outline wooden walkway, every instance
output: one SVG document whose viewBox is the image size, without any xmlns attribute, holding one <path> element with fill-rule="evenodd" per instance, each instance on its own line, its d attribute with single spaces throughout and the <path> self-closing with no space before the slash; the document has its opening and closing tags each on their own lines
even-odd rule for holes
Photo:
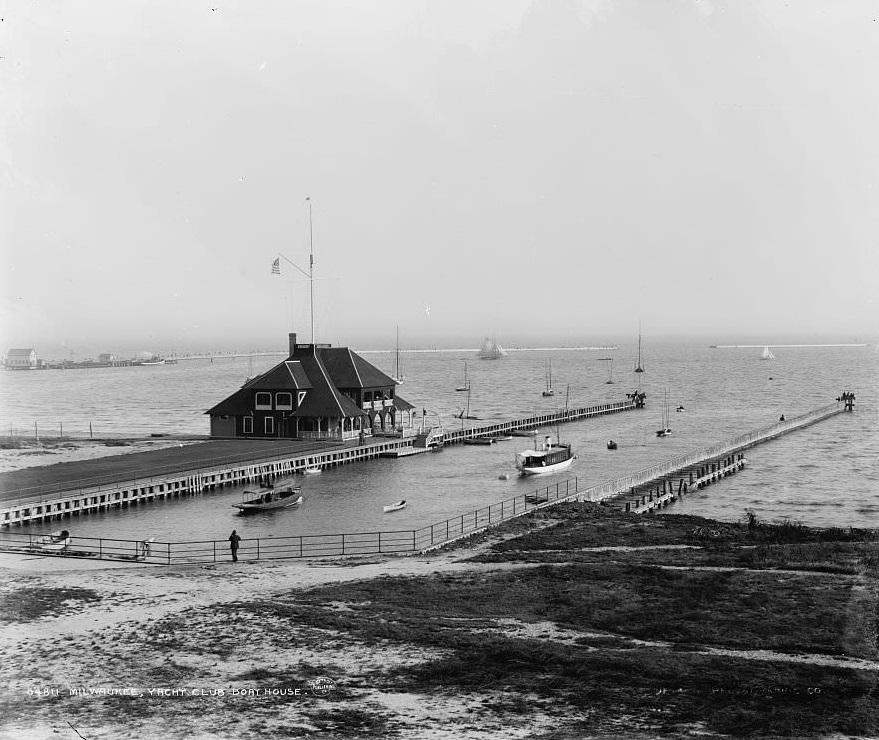
<svg viewBox="0 0 879 740">
<path fill-rule="evenodd" d="M 239 485 L 257 480 L 284 477 L 303 472 L 306 467 L 330 467 L 402 452 L 412 454 L 420 442 L 427 447 L 457 444 L 473 438 L 541 427 L 636 409 L 635 401 L 627 400 L 537 415 L 505 422 L 483 423 L 450 432 L 434 428 L 421 435 L 404 437 L 367 437 L 364 443 L 338 443 L 292 440 L 212 440 L 182 447 L 26 469 L 0 475 L 0 526 L 55 519 L 111 508 L 123 508 L 158 499 L 189 495 L 230 485 Z"/>
</svg>

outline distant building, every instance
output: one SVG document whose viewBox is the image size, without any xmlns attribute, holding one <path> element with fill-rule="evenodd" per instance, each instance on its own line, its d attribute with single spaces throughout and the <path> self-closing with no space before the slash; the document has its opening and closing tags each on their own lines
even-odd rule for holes
<svg viewBox="0 0 879 740">
<path fill-rule="evenodd" d="M 102 364 L 109 364 L 114 362 L 117 360 L 117 356 L 112 353 L 102 353 L 98 355 L 98 362 Z"/>
<path fill-rule="evenodd" d="M 349 348 L 320 344 L 297 344 L 295 332 L 289 336 L 289 357 L 263 374 L 245 383 L 242 388 L 206 412 L 211 418 L 211 436 L 221 438 L 301 438 L 342 440 L 397 430 L 403 423 L 403 413 L 411 423 L 412 405 L 396 395 L 396 382 Z"/>
<path fill-rule="evenodd" d="M 35 349 L 28 348 L 26 349 L 10 349 L 7 354 L 5 365 L 7 369 L 20 370 L 38 369 L 39 365 Z"/>
</svg>

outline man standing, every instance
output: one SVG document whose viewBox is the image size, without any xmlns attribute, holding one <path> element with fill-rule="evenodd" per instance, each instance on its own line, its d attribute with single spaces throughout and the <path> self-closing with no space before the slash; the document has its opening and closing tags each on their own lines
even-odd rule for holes
<svg viewBox="0 0 879 740">
<path fill-rule="evenodd" d="M 234 529 L 228 539 L 230 543 L 230 548 L 233 562 L 237 562 L 238 558 L 237 553 L 239 547 L 239 543 L 241 539 L 237 533 Z"/>
</svg>

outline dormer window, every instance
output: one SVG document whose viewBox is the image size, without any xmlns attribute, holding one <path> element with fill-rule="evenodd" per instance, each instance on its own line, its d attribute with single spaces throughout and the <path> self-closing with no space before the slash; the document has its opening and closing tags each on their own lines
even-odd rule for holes
<svg viewBox="0 0 879 740">
<path fill-rule="evenodd" d="M 258 410 L 272 410 L 272 400 L 270 392 L 257 392 L 255 395 L 255 408 Z"/>
<path fill-rule="evenodd" d="M 301 406 L 306 396 L 307 392 L 305 391 L 299 391 L 298 394 L 298 406 Z"/>
<path fill-rule="evenodd" d="M 291 392 L 279 392 L 275 394 L 275 408 L 278 410 L 292 410 L 293 406 L 292 405 L 293 401 Z"/>
</svg>

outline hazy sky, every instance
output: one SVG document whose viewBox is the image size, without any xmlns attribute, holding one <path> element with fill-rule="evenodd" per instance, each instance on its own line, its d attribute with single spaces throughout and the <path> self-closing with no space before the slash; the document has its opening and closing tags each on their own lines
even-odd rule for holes
<svg viewBox="0 0 879 740">
<path fill-rule="evenodd" d="M 639 319 L 647 337 L 673 334 L 761 341 L 792 335 L 875 342 L 879 321 L 879 10 L 876 0 L 604 0 L 194 1 L 10 0 L 0 12 L 0 235 L 3 274 L 0 348 L 36 346 L 44 356 L 105 351 L 282 347 L 291 328 L 309 337 L 308 286 L 283 260 L 280 278 L 269 271 L 278 252 L 308 268 L 308 195 L 314 207 L 317 339 L 337 344 L 391 346 L 398 324 L 404 345 L 476 346 L 487 333 L 507 344 L 589 342 L 603 337 L 635 340 Z"/>
</svg>

